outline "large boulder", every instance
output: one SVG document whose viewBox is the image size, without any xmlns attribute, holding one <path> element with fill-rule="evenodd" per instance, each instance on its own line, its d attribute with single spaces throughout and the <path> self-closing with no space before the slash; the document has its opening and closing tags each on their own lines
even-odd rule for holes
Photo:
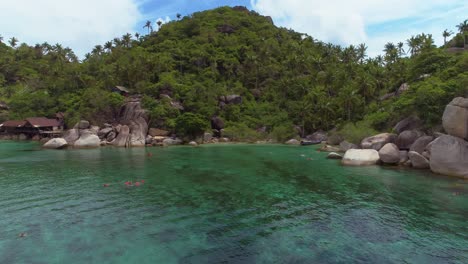
<svg viewBox="0 0 468 264">
<path fill-rule="evenodd" d="M 100 132 L 100 127 L 98 126 L 90 126 L 90 127 L 89 129 L 92 134 L 97 135 L 98 135 L 99 130 Z"/>
<path fill-rule="evenodd" d="M 60 149 L 64 148 L 68 145 L 67 142 L 64 138 L 53 138 L 46 142 L 43 146 L 44 148 L 53 149 Z"/>
<path fill-rule="evenodd" d="M 88 130 L 83 130 L 81 131 L 80 132 L 80 138 L 74 143 L 74 147 L 81 148 L 95 148 L 100 147 L 100 142 L 101 142 L 98 136 L 94 134 L 93 133 L 92 131 Z"/>
<path fill-rule="evenodd" d="M 112 131 L 108 133 L 106 137 L 106 141 L 109 142 L 113 141 L 117 136 L 117 133 L 114 131 Z"/>
<path fill-rule="evenodd" d="M 70 145 L 72 145 L 79 139 L 80 135 L 79 129 L 75 128 L 69 130 L 64 133 L 63 137 L 67 142 Z"/>
<path fill-rule="evenodd" d="M 299 145 L 300 143 L 301 142 L 296 139 L 291 139 L 287 141 L 286 140 L 285 144 L 290 145 Z"/>
<path fill-rule="evenodd" d="M 418 154 L 422 154 L 425 150 L 427 145 L 435 139 L 431 136 L 423 136 L 419 138 L 411 145 L 410 150 L 410 151 L 414 151 L 420 153 Z"/>
<path fill-rule="evenodd" d="M 413 167 L 413 168 L 420 169 L 428 169 L 429 167 L 429 161 L 422 155 L 417 152 L 413 151 L 409 151 L 408 154 L 410 160 Z"/>
<path fill-rule="evenodd" d="M 398 147 L 394 144 L 392 143 L 388 143 L 382 147 L 379 151 L 379 154 L 381 161 L 387 164 L 396 164 L 400 162 L 400 153 Z"/>
<path fill-rule="evenodd" d="M 468 98 L 457 97 L 450 102 L 446 107 L 442 119 L 442 123 L 445 130 L 448 134 L 454 136 L 468 140 Z"/>
<path fill-rule="evenodd" d="M 350 149 L 359 149 L 359 147 L 355 144 L 345 141 L 341 141 L 343 142 L 339 143 L 340 150 L 341 152 L 345 152 Z"/>
<path fill-rule="evenodd" d="M 80 121 L 76 124 L 74 128 L 83 129 L 87 129 L 91 126 L 90 125 L 89 121 L 85 120 L 82 120 Z"/>
<path fill-rule="evenodd" d="M 418 130 L 406 130 L 406 131 L 401 132 L 396 141 L 396 145 L 402 150 L 409 150 L 414 142 L 419 138 L 425 135 L 424 133 Z"/>
<path fill-rule="evenodd" d="M 410 116 L 402 120 L 395 125 L 393 129 L 397 134 L 399 134 L 406 130 L 414 130 L 418 129 L 422 127 L 423 123 L 417 116 Z"/>
<path fill-rule="evenodd" d="M 342 164 L 345 165 L 359 166 L 374 165 L 379 161 L 380 157 L 379 158 L 379 153 L 374 149 L 349 149 L 345 154 L 342 160 Z"/>
<path fill-rule="evenodd" d="M 317 131 L 312 134 L 307 136 L 306 139 L 312 141 L 321 141 L 319 142 L 327 141 L 327 133 L 321 130 L 320 130 L 318 131 Z"/>
<path fill-rule="evenodd" d="M 220 130 L 224 128 L 224 122 L 220 117 L 216 116 L 212 118 L 211 119 L 211 128 L 213 129 Z"/>
<path fill-rule="evenodd" d="M 364 149 L 369 149 L 380 150 L 385 144 L 389 143 L 393 143 L 397 137 L 397 135 L 389 133 L 382 133 L 377 135 L 363 139 L 361 142 L 361 147 Z"/>
<path fill-rule="evenodd" d="M 433 172 L 441 174 L 460 177 L 468 179 L 468 143 L 462 139 L 448 135 L 445 135 L 438 138 L 431 143 L 430 150 L 430 167 Z"/>
<path fill-rule="evenodd" d="M 102 129 L 98 132 L 98 136 L 101 140 L 102 139 L 106 138 L 109 133 L 113 131 L 113 128 L 111 127 L 106 127 Z"/>
<path fill-rule="evenodd" d="M 148 134 L 153 137 L 158 136 L 168 136 L 170 132 L 168 131 L 157 128 L 150 128 Z"/>
<path fill-rule="evenodd" d="M 124 125 L 120 127 L 120 132 L 117 136 L 111 143 L 113 145 L 119 147 L 127 147 L 129 146 L 129 142 L 130 128 L 126 125 Z"/>
<path fill-rule="evenodd" d="M 122 131 L 124 126 L 127 126 L 129 130 L 127 136 L 126 133 L 120 138 L 121 131 L 115 140 L 119 139 L 116 144 L 120 146 L 124 145 L 126 147 L 140 147 L 145 146 L 146 138 L 147 133 L 148 135 L 148 117 L 147 112 L 141 108 L 140 98 L 131 98 L 121 107 L 120 114 L 120 122 L 123 126 L 121 128 Z"/>
</svg>

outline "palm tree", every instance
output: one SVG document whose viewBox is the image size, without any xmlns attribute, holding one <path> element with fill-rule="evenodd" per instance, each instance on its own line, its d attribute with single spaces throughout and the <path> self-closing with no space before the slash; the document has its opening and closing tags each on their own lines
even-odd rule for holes
<svg viewBox="0 0 468 264">
<path fill-rule="evenodd" d="M 448 29 L 445 29 L 442 34 L 442 35 L 444 39 L 444 47 L 447 43 L 446 38 L 450 37 L 453 33 L 452 31 L 448 31 Z"/>
<path fill-rule="evenodd" d="M 110 52 L 113 47 L 113 45 L 112 41 L 107 41 L 104 45 L 104 49 L 108 50 L 106 51 L 109 52 Z"/>
<path fill-rule="evenodd" d="M 357 53 L 358 59 L 359 59 L 361 64 L 362 64 L 364 60 L 367 56 L 366 52 L 368 47 L 363 43 L 362 43 L 358 45 L 357 49 Z"/>
<path fill-rule="evenodd" d="M 140 36 L 140 33 L 136 32 L 134 35 L 137 40 L 139 40 Z"/>
<path fill-rule="evenodd" d="M 103 49 L 104 48 L 100 45 L 96 45 L 92 51 L 92 54 L 95 55 L 100 55 L 102 53 Z"/>
<path fill-rule="evenodd" d="M 404 44 L 403 42 L 399 42 L 397 45 L 398 53 L 400 57 L 405 53 L 405 50 L 403 48 Z"/>
<path fill-rule="evenodd" d="M 179 21 L 182 15 L 179 13 L 176 14 L 177 19 L 179 19 Z"/>
<path fill-rule="evenodd" d="M 19 40 L 14 37 L 13 37 L 9 40 L 9 45 L 10 43 L 11 47 L 15 48 L 18 42 L 18 41 Z"/>
<path fill-rule="evenodd" d="M 421 43 L 421 39 L 419 37 L 411 36 L 411 38 L 406 41 L 408 46 L 409 46 L 409 50 L 407 50 L 411 53 L 411 57 L 419 52 L 419 48 Z"/>
<path fill-rule="evenodd" d="M 155 23 L 157 23 L 159 30 L 161 28 L 162 22 L 163 21 L 159 20 Z"/>
<path fill-rule="evenodd" d="M 122 42 L 124 46 L 128 48 L 130 46 L 131 40 L 132 35 L 128 33 L 122 36 Z"/>
<path fill-rule="evenodd" d="M 149 20 L 147 20 L 143 28 L 147 27 L 148 29 L 148 33 L 149 35 L 151 31 L 152 33 L 153 27 L 152 29 L 151 21 Z"/>
<path fill-rule="evenodd" d="M 464 32 L 468 31 L 468 19 L 456 26 L 458 29 L 460 33 L 464 33 Z"/>
</svg>

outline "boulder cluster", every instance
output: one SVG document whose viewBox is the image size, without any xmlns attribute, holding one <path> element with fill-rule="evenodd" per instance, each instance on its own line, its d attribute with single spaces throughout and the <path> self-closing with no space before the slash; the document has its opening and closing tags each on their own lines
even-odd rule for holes
<svg viewBox="0 0 468 264">
<path fill-rule="evenodd" d="M 363 139 L 360 145 L 360 150 L 355 145 L 349 149 L 342 148 L 341 151 L 345 152 L 342 160 L 342 164 L 347 165 L 371 165 L 379 163 L 386 164 L 410 166 L 417 169 L 429 169 L 436 173 L 464 178 L 468 178 L 468 98 L 464 98 L 458 97 L 446 106 L 442 119 L 443 128 L 447 134 L 439 133 L 434 133 L 427 135 L 421 129 L 422 123 L 417 117 L 411 116 L 399 122 L 393 129 L 396 133 L 384 133 Z M 342 143 L 339 145 L 344 147 L 350 143 Z M 334 153 L 333 158 L 337 157 Z"/>
</svg>

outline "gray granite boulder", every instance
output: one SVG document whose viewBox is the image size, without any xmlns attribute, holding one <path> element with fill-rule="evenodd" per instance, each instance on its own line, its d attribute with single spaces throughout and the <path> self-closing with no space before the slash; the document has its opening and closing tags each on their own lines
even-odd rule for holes
<svg viewBox="0 0 468 264">
<path fill-rule="evenodd" d="M 389 143 L 393 143 L 397 137 L 397 135 L 389 133 L 382 133 L 377 135 L 363 139 L 361 142 L 361 147 L 364 149 L 369 149 L 380 150 L 385 144 Z"/>
<path fill-rule="evenodd" d="M 454 99 L 447 105 L 443 114 L 442 121 L 444 129 L 448 134 L 454 136 L 468 140 L 468 98 L 458 97 Z"/>
<path fill-rule="evenodd" d="M 418 154 L 422 154 L 425 150 L 427 145 L 435 139 L 431 136 L 423 136 L 419 138 L 411 145 L 410 150 L 410 151 L 414 151 L 420 153 Z"/>
<path fill-rule="evenodd" d="M 342 160 L 343 165 L 359 166 L 376 165 L 379 160 L 380 159 L 379 154 L 375 149 L 349 149 L 345 154 Z"/>
<path fill-rule="evenodd" d="M 53 138 L 46 142 L 43 146 L 44 148 L 53 149 L 61 149 L 67 147 L 68 144 L 66 140 L 62 138 Z"/>
<path fill-rule="evenodd" d="M 438 138 L 431 143 L 430 150 L 430 167 L 433 172 L 446 175 L 460 177 L 468 179 L 468 143 L 462 139 L 448 135 L 445 135 Z"/>
<path fill-rule="evenodd" d="M 379 154 L 381 161 L 387 164 L 396 164 L 400 162 L 400 153 L 398 148 L 395 144 L 391 143 L 388 143 L 382 147 L 379 151 Z"/>
<path fill-rule="evenodd" d="M 429 162 L 423 155 L 418 153 L 418 152 L 413 151 L 409 151 L 408 154 L 410 160 L 413 168 L 420 169 L 427 169 L 430 167 Z"/>
<path fill-rule="evenodd" d="M 425 135 L 424 133 L 418 130 L 406 130 L 399 134 L 397 139 L 395 143 L 399 148 L 401 150 L 409 150 L 414 142 L 419 138 Z"/>
</svg>

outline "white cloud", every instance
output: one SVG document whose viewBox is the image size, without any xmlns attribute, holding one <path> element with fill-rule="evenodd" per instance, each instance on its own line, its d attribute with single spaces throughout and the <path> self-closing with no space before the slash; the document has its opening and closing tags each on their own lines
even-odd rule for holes
<svg viewBox="0 0 468 264">
<path fill-rule="evenodd" d="M 6 39 L 14 36 L 22 42 L 31 44 L 47 42 L 51 44 L 59 43 L 72 48 L 77 55 L 81 56 L 92 49 L 95 45 L 100 44 L 129 32 L 133 34 L 135 25 L 142 19 L 136 0 L 13 0 L 0 0 L 0 34 Z"/>
<path fill-rule="evenodd" d="M 467 18 L 468 8 L 468 2 L 461 0 L 351 0 L 346 1 L 342 0 L 287 0 L 251 0 L 251 7 L 262 14 L 271 16 L 277 25 L 282 26 L 306 33 L 321 41 L 347 45 L 352 44 L 367 43 L 370 55 L 376 55 L 380 53 L 385 43 L 389 41 L 394 42 L 404 41 L 412 35 L 424 32 L 432 33 L 438 45 L 442 43 L 441 32 L 446 28 L 453 28 L 458 23 Z"/>
</svg>

